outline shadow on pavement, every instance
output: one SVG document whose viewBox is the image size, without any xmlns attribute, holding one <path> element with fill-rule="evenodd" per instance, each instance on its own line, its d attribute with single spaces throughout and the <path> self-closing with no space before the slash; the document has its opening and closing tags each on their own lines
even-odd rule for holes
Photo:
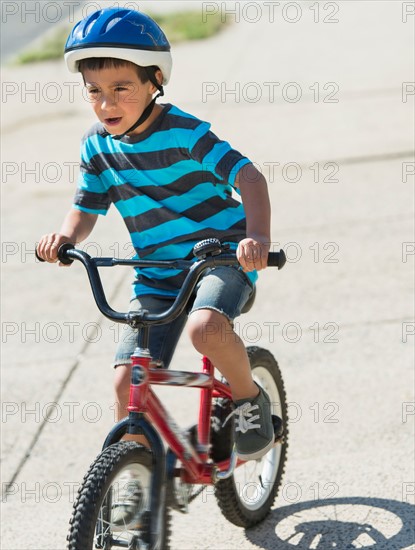
<svg viewBox="0 0 415 550">
<path fill-rule="evenodd" d="M 298 503 L 273 510 L 264 523 L 245 532 L 247 539 L 261 548 L 268 550 L 334 550 L 353 550 L 360 548 L 371 550 L 401 550 L 415 544 L 415 507 L 409 503 L 377 498 L 349 497 L 318 500 Z"/>
</svg>

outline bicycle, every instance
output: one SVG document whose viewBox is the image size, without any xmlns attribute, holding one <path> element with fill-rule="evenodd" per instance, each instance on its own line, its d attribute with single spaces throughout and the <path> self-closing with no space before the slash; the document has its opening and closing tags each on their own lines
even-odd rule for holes
<svg viewBox="0 0 415 550">
<path fill-rule="evenodd" d="M 169 545 L 171 508 L 187 513 L 189 503 L 208 485 L 214 485 L 214 494 L 223 515 L 235 525 L 247 528 L 256 525 L 266 517 L 277 495 L 285 465 L 287 445 L 287 408 L 284 384 L 278 364 L 270 352 L 258 347 L 247 347 L 254 380 L 265 388 L 271 399 L 276 444 L 262 459 L 245 463 L 237 458 L 232 442 L 233 422 L 223 422 L 232 412 L 231 392 L 225 381 L 214 378 L 214 367 L 207 357 L 202 358 L 202 373 L 152 368 L 148 346 L 150 326 L 171 321 L 184 310 L 200 277 L 206 269 L 221 265 L 238 265 L 235 254 L 231 253 L 216 239 L 205 239 L 194 247 L 195 260 L 158 261 L 93 258 L 69 244 L 61 245 L 58 256 L 62 263 L 81 262 L 86 269 L 97 306 L 103 315 L 115 322 L 126 323 L 140 331 L 138 346 L 133 354 L 128 416 L 116 424 L 105 439 L 102 450 L 85 476 L 75 501 L 68 537 L 68 550 L 127 548 L 131 550 L 152 549 L 167 549 Z M 158 315 L 145 311 L 122 313 L 112 310 L 106 299 L 97 267 L 116 266 L 183 268 L 189 272 L 176 299 L 167 311 Z M 168 385 L 200 388 L 199 422 L 186 431 L 181 431 L 152 390 L 151 385 Z M 282 268 L 286 261 L 284 251 L 269 254 L 268 265 Z M 134 442 L 120 440 L 126 433 L 144 435 L 149 443 L 149 448 Z"/>
</svg>

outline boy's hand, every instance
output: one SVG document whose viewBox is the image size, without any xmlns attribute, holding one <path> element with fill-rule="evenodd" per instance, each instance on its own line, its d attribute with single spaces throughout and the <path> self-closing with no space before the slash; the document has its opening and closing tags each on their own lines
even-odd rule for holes
<svg viewBox="0 0 415 550">
<path fill-rule="evenodd" d="M 261 270 L 267 268 L 267 262 L 270 246 L 270 242 L 265 242 L 261 239 L 248 237 L 240 241 L 236 252 L 237 258 L 244 271 L 249 272 L 255 270 Z"/>
<path fill-rule="evenodd" d="M 37 247 L 37 254 L 44 260 L 51 263 L 54 263 L 58 261 L 58 250 L 61 245 L 70 241 L 67 237 L 58 233 L 52 233 L 43 236 L 40 240 Z M 59 262 L 59 266 L 65 266 L 61 262 Z"/>
</svg>

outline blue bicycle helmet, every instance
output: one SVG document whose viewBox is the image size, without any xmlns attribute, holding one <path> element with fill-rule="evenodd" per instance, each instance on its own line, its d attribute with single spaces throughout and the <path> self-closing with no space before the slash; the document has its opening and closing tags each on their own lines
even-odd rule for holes
<svg viewBox="0 0 415 550">
<path fill-rule="evenodd" d="M 153 109 L 156 99 L 164 94 L 163 86 L 157 82 L 154 67 L 158 67 L 163 75 L 162 84 L 167 84 L 170 78 L 172 66 L 172 60 L 169 42 L 160 27 L 149 16 L 134 10 L 119 8 L 105 8 L 91 14 L 75 25 L 65 45 L 65 60 L 70 71 L 74 73 L 79 72 L 79 61 L 90 58 L 105 57 L 126 60 L 144 68 L 150 80 L 159 91 L 158 95 L 151 101 L 135 124 L 123 134 L 118 136 L 112 136 L 113 139 L 120 139 L 134 130 L 148 119 Z"/>
<path fill-rule="evenodd" d="M 158 66 L 163 74 L 163 84 L 167 84 L 171 76 L 172 60 L 169 42 L 160 27 L 149 16 L 134 10 L 119 8 L 105 8 L 91 14 L 75 25 L 66 43 L 65 50 L 65 59 L 69 70 L 74 73 L 78 72 L 78 62 L 83 59 L 98 57 L 110 57 L 126 60 L 143 67 Z"/>
</svg>

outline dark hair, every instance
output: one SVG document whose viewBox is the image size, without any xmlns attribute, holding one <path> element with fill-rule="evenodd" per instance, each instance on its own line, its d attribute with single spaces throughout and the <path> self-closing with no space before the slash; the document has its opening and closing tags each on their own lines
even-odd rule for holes
<svg viewBox="0 0 415 550">
<path fill-rule="evenodd" d="M 140 80 L 143 84 L 147 83 L 149 79 L 147 72 L 144 68 L 129 61 L 121 59 L 108 57 L 93 57 L 91 58 L 83 59 L 79 61 L 79 70 L 83 75 L 83 71 L 88 70 L 93 70 L 91 71 L 113 68 L 117 69 L 121 67 L 125 67 L 130 66 L 136 69 L 137 74 Z M 153 68 L 158 69 L 158 66 Z"/>
</svg>

